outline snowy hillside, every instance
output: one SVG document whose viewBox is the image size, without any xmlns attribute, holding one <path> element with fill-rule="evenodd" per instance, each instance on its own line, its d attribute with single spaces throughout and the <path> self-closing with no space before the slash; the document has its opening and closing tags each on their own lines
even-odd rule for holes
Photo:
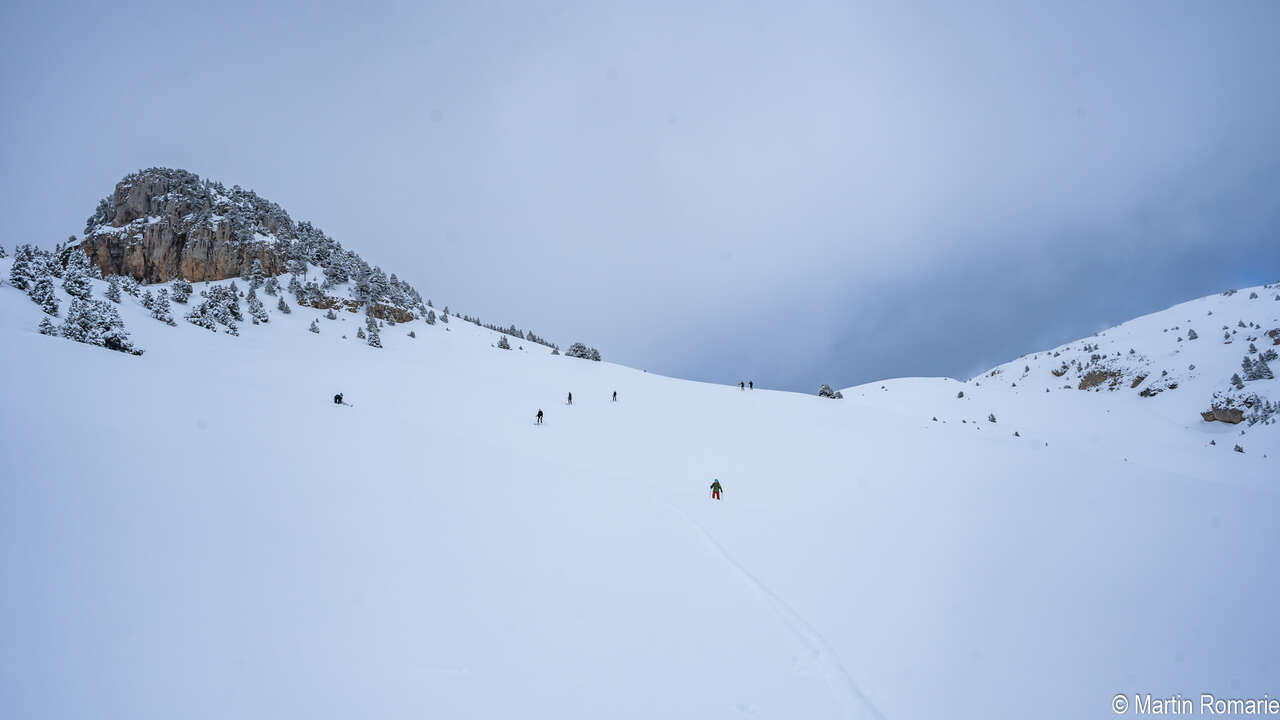
<svg viewBox="0 0 1280 720">
<path fill-rule="evenodd" d="M 382 322 L 379 350 L 355 335 L 369 325 L 364 314 L 292 304 L 287 315 L 266 295 L 267 323 L 204 328 L 182 319 L 212 288 L 199 282 L 170 327 L 127 292 L 113 304 L 141 357 L 39 334 L 42 310 L 22 291 L 0 283 L 1 398 L 0 429 L 0 717 L 940 718 L 1109 717 L 1114 693 L 1273 695 L 1280 670 L 1280 617 L 1275 613 L 1279 426 L 1205 422 L 1199 414 L 1239 367 L 1251 336 L 1261 350 L 1280 308 L 1263 288 L 1190 302 L 1053 350 L 1018 359 L 969 382 L 911 377 L 847 389 L 842 400 L 689 382 L 562 355 L 519 339 L 499 350 L 497 333 L 465 322 Z M 1119 373 L 1085 392 L 1074 388 L 1098 367 Z M 1244 383 L 1274 401 L 1274 379 Z M 53 287 L 62 323 L 73 298 Z M 707 497 L 713 477 L 725 484 L 722 502 Z M 105 300 L 108 282 L 91 280 L 91 297 Z M 1221 325 L 1238 330 L 1225 345 Z"/>
</svg>

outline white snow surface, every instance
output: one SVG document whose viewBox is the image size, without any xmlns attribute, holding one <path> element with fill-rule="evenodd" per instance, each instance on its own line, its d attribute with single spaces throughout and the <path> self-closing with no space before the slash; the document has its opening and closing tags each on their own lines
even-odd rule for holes
<svg viewBox="0 0 1280 720">
<path fill-rule="evenodd" d="M 1068 346 L 1099 342 L 1182 372 L 1181 387 L 1144 399 L 1135 390 L 1065 391 L 1050 350 L 970 381 L 908 377 L 845 389 L 843 400 L 683 381 L 610 364 L 550 355 L 548 348 L 512 339 L 513 351 L 495 349 L 496 334 L 462 321 L 383 327 L 381 351 L 354 338 L 364 316 L 299 308 L 283 316 L 268 295 L 269 325 L 241 324 L 239 338 L 194 327 L 174 303 L 175 328 L 156 321 L 129 295 L 119 306 L 141 358 L 38 334 L 41 311 L 22 292 L 0 284 L 0 718 L 1102 718 L 1115 692 L 1243 697 L 1280 694 L 1280 613 L 1276 613 L 1280 427 L 1207 424 L 1198 415 L 1248 344 L 1222 345 L 1220 325 L 1243 317 L 1271 329 L 1280 313 L 1271 289 L 1192 301 Z M 1178 344 L 1163 329 L 1189 319 L 1202 339 Z M 707 496 L 713 477 L 725 484 L 722 502 Z"/>
</svg>

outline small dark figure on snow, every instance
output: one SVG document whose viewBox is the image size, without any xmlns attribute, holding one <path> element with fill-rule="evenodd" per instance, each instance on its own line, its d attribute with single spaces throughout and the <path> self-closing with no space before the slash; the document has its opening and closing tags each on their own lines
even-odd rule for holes
<svg viewBox="0 0 1280 720">
<path fill-rule="evenodd" d="M 573 400 L 572 399 L 572 394 L 570 391 L 568 394 L 568 398 L 567 403 L 568 405 L 572 405 Z"/>
<path fill-rule="evenodd" d="M 745 383 L 741 381 L 740 382 L 740 389 L 745 390 Z"/>
<path fill-rule="evenodd" d="M 718 480 L 719 479 L 714 479 L 710 487 L 712 495 L 712 498 L 717 500 L 721 499 L 721 495 L 722 487 Z"/>
<path fill-rule="evenodd" d="M 536 415 L 536 424 L 543 424 L 543 415 L 544 417 L 543 410 L 539 409 Z"/>
<path fill-rule="evenodd" d="M 339 393 L 334 396 L 334 404 L 343 404 L 343 393 Z"/>
<path fill-rule="evenodd" d="M 749 390 L 754 388 L 754 382 L 752 381 L 748 381 Z"/>
<path fill-rule="evenodd" d="M 613 391 L 612 396 L 612 401 L 616 402 L 617 400 L 617 391 Z"/>
</svg>

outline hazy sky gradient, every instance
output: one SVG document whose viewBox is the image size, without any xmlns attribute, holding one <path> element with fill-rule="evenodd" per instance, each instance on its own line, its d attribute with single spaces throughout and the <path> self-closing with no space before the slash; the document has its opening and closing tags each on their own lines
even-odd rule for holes
<svg viewBox="0 0 1280 720">
<path fill-rule="evenodd" d="M 83 229 L 84 218 L 126 172 L 162 164 L 253 189 L 451 307 L 501 324 L 515 323 L 559 342 L 586 341 L 617 362 L 684 377 L 810 391 L 901 375 L 961 376 L 1202 294 L 1280 279 L 1280 42 L 1280 2 L 874 3 L 641 3 L 293 4 L 4 3 L 0 12 L 0 243 L 53 243 Z"/>
</svg>

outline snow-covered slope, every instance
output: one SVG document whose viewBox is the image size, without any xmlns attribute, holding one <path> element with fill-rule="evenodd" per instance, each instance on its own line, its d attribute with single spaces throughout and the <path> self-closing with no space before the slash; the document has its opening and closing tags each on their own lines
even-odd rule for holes
<svg viewBox="0 0 1280 720">
<path fill-rule="evenodd" d="M 0 464 L 0 717 L 938 718 L 1109 717 L 1114 693 L 1273 695 L 1280 668 L 1280 617 L 1275 612 L 1277 426 L 1204 423 L 1197 414 L 1230 360 L 1208 325 L 1195 343 L 1137 347 L 1157 369 L 1202 368 L 1156 396 L 1060 389 L 1069 381 L 1048 374 L 1066 355 L 1018 359 L 992 378 L 894 380 L 848 389 L 843 400 L 689 382 L 562 356 L 538 345 L 500 351 L 494 333 L 463 322 L 385 326 L 380 350 L 353 338 L 362 316 L 300 308 L 232 336 L 187 324 L 163 325 L 127 295 L 119 307 L 142 357 L 38 335 L 39 309 L 19 290 L 0 285 Z M 1158 328 L 1204 321 L 1183 305 L 1088 339 L 1110 354 Z M 1214 308 L 1213 328 L 1243 316 L 1244 291 Z M 707 498 L 713 477 L 726 486 L 723 502 Z M 1237 365 L 1245 342 L 1228 346 Z"/>
</svg>

